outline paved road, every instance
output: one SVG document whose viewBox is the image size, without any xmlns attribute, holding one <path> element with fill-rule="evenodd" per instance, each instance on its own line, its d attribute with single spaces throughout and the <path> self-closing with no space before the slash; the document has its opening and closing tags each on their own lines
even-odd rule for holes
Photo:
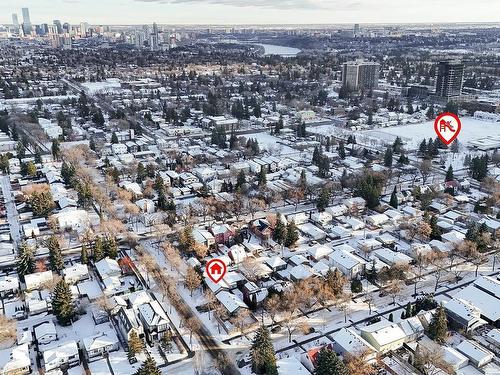
<svg viewBox="0 0 500 375">
<path fill-rule="evenodd" d="M 13 243 L 15 247 L 19 244 L 21 240 L 20 233 L 20 229 L 19 218 L 18 214 L 12 194 L 10 180 L 8 176 L 0 176 L 0 183 L 3 195 L 5 200 L 5 204 L 7 213 L 8 222 L 10 226 L 10 231 L 12 238 Z"/>
</svg>

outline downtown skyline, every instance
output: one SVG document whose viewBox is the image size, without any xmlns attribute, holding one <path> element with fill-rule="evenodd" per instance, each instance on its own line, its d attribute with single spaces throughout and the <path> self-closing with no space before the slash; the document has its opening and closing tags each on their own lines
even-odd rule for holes
<svg viewBox="0 0 500 375">
<path fill-rule="evenodd" d="M 371 23 L 375 24 L 392 23 L 434 23 L 443 24 L 455 22 L 496 22 L 495 16 L 500 10 L 500 5 L 495 0 L 480 0 L 473 2 L 444 0 L 438 3 L 428 0 L 419 1 L 411 0 L 402 3 L 389 0 L 384 0 L 375 2 L 367 0 L 347 1 L 301 0 L 279 0 L 271 2 L 259 0 L 250 1 L 244 0 L 235 1 L 219 0 L 200 1 L 196 0 L 110 0 L 105 3 L 94 0 L 53 0 L 48 7 L 48 1 L 26 0 L 22 3 L 8 0 L 0 4 L 0 23 L 11 24 L 11 14 L 16 12 L 21 19 L 21 7 L 29 7 L 33 24 L 50 23 L 55 19 L 74 24 L 85 21 L 91 24 L 128 25 L 150 23 L 154 21 L 160 24 L 183 25 L 245 25 L 316 24 Z"/>
</svg>

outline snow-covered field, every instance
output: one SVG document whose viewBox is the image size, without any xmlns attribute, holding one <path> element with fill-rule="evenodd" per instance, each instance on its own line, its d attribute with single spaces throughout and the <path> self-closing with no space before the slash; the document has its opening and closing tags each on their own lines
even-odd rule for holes
<svg viewBox="0 0 500 375">
<path fill-rule="evenodd" d="M 434 121 L 427 121 L 422 123 L 416 124 L 377 128 L 372 130 L 360 131 L 352 131 L 332 125 L 324 125 L 313 128 L 309 128 L 308 132 L 327 135 L 345 136 L 349 134 L 354 134 L 358 142 L 369 145 L 373 145 L 387 143 L 392 143 L 397 136 L 401 137 L 406 144 L 408 148 L 417 148 L 420 143 L 423 139 L 435 138 L 436 134 L 434 130 Z M 492 136 L 500 136 L 500 123 L 489 122 L 471 117 L 461 117 L 462 129 L 458 138 L 459 142 L 466 145 L 471 141 Z"/>
<path fill-rule="evenodd" d="M 392 141 L 397 136 L 402 137 L 409 147 L 416 147 L 424 138 L 428 139 L 430 137 L 435 138 L 436 136 L 434 129 L 434 121 L 428 121 L 423 123 L 408 125 L 383 128 L 361 132 L 362 134 L 371 136 L 380 137 L 388 141 Z M 470 117 L 461 117 L 462 128 L 458 138 L 459 142 L 466 144 L 471 141 L 495 135 L 500 137 L 500 123 L 489 122 Z"/>
<path fill-rule="evenodd" d="M 288 146 L 278 142 L 282 141 L 281 139 L 270 134 L 262 132 L 263 133 L 258 133 L 246 134 L 243 136 L 247 139 L 255 139 L 258 141 L 260 149 L 268 151 L 272 155 L 276 156 L 280 155 L 284 155 L 292 153 L 296 153 L 298 151 Z"/>
<path fill-rule="evenodd" d="M 119 79 L 114 78 L 110 78 L 105 81 L 97 82 L 88 82 L 82 83 L 82 86 L 86 89 L 89 94 L 95 94 L 99 92 L 107 92 L 114 91 L 121 88 L 121 84 L 119 80 Z"/>
</svg>

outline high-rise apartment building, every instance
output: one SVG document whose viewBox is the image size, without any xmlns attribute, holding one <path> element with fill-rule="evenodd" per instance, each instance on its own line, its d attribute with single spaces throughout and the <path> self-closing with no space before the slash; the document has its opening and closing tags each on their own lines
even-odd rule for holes
<svg viewBox="0 0 500 375">
<path fill-rule="evenodd" d="M 20 25 L 19 24 L 18 15 L 15 13 L 13 13 L 12 16 L 12 21 L 14 29 L 14 32 L 19 32 Z"/>
<path fill-rule="evenodd" d="M 448 100 L 451 98 L 460 96 L 462 87 L 464 70 L 464 65 L 461 61 L 455 60 L 450 60 L 448 61 L 443 61 L 439 62 L 437 67 L 436 90 L 436 95 L 441 98 Z"/>
<path fill-rule="evenodd" d="M 22 8 L 23 22 L 23 30 L 25 35 L 27 35 L 31 33 L 32 29 L 32 27 L 28 8 Z"/>
<path fill-rule="evenodd" d="M 354 61 L 343 63 L 342 76 L 342 81 L 343 85 L 348 87 L 353 90 L 370 89 L 376 88 L 378 84 L 379 72 L 380 65 L 378 63 L 374 62 L 359 60 Z"/>
</svg>

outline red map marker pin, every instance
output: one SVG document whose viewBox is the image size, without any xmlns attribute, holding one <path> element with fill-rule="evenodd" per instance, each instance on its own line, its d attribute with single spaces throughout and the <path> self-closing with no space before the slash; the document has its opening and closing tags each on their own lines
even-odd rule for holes
<svg viewBox="0 0 500 375">
<path fill-rule="evenodd" d="M 221 280 L 222 280 L 225 275 L 227 271 L 227 267 L 225 263 L 221 260 L 217 258 L 213 258 L 215 259 L 212 259 L 206 263 L 206 273 L 209 278 L 215 283 L 217 283 Z"/>
<path fill-rule="evenodd" d="M 436 133 L 443 143 L 450 145 L 458 136 L 461 130 L 461 122 L 457 115 L 450 113 L 441 113 L 436 119 L 434 123 L 434 128 Z"/>
</svg>

